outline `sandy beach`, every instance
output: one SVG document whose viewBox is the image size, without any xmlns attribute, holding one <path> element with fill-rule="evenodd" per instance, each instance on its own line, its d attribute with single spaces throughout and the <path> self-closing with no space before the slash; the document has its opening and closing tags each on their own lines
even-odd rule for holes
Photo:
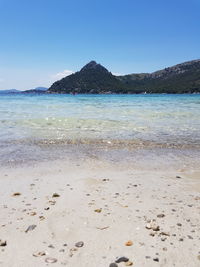
<svg viewBox="0 0 200 267">
<path fill-rule="evenodd" d="M 126 266 L 174 266 L 181 267 L 185 266 L 196 267 L 200 265 L 200 204 L 200 170 L 179 165 L 170 168 L 160 165 L 160 169 L 150 165 L 143 168 L 125 161 L 121 164 L 93 158 L 82 160 L 61 160 L 39 163 L 32 166 L 1 167 L 0 176 L 0 241 L 0 266 L 10 267 L 61 266 L 103 267 Z"/>
</svg>

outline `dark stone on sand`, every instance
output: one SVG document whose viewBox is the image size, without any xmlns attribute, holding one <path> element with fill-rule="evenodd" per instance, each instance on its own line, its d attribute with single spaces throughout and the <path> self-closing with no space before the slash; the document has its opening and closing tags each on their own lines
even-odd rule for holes
<svg viewBox="0 0 200 267">
<path fill-rule="evenodd" d="M 111 267 L 118 267 L 118 266 L 116 263 L 112 263 L 108 266 Z"/>
<path fill-rule="evenodd" d="M 157 258 L 153 258 L 153 261 L 159 262 L 159 258 L 155 257 Z"/>
<path fill-rule="evenodd" d="M 5 247 L 3 246 L 7 246 L 7 242 L 5 241 L 0 240 L 0 246 Z"/>
<path fill-rule="evenodd" d="M 61 196 L 57 193 L 55 193 L 51 196 L 54 197 L 59 197 Z"/>
<path fill-rule="evenodd" d="M 177 176 L 176 177 L 176 178 L 181 179 L 183 177 Z"/>
<path fill-rule="evenodd" d="M 119 258 L 115 261 L 116 263 L 127 262 L 129 261 L 129 258 L 125 257 L 121 257 Z"/>
<path fill-rule="evenodd" d="M 165 217 L 165 214 L 158 214 L 157 216 L 158 218 L 162 218 Z"/>
<path fill-rule="evenodd" d="M 82 241 L 80 241 L 76 243 L 75 246 L 79 248 L 84 246 L 84 242 Z"/>
</svg>

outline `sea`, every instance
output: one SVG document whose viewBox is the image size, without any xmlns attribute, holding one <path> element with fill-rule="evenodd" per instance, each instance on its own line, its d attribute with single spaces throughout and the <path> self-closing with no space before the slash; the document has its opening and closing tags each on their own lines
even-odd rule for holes
<svg viewBox="0 0 200 267">
<path fill-rule="evenodd" d="M 137 154 L 142 151 L 140 159 L 144 157 L 144 151 L 166 154 L 166 151 L 170 151 L 170 155 L 184 155 L 190 159 L 195 157 L 195 161 L 198 161 L 200 146 L 200 95 L 188 94 L 174 95 L 164 94 L 114 95 L 76 95 L 54 94 L 0 94 L 0 164 L 15 164 L 25 162 L 31 162 L 46 161 L 67 156 L 70 157 L 101 156 L 108 159 L 117 160 L 121 160 L 127 157 L 131 160 Z"/>
</svg>

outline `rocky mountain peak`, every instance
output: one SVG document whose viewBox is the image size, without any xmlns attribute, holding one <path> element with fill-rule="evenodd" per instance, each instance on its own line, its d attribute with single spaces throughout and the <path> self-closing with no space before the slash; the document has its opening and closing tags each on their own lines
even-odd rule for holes
<svg viewBox="0 0 200 267">
<path fill-rule="evenodd" d="M 94 70 L 98 70 L 96 71 L 101 70 L 101 71 L 103 70 L 107 72 L 108 72 L 108 70 L 100 64 L 99 64 L 95 61 L 90 61 L 89 63 L 84 66 L 81 70 L 81 72 L 83 71 Z"/>
</svg>

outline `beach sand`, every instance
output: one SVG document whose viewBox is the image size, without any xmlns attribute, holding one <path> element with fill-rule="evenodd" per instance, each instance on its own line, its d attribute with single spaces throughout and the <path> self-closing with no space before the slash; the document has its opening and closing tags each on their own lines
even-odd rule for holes
<svg viewBox="0 0 200 267">
<path fill-rule="evenodd" d="M 121 164 L 93 158 L 82 160 L 70 160 L 60 159 L 56 161 L 38 163 L 32 166 L 1 167 L 0 176 L 0 266 L 11 267 L 59 266 L 94 267 L 107 267 L 121 257 L 126 257 L 130 261 L 118 263 L 118 266 L 159 266 L 196 267 L 200 265 L 200 170 L 192 168 L 178 166 L 171 168 L 163 166 L 155 168 L 147 165 L 143 168 L 129 162 Z"/>
</svg>

